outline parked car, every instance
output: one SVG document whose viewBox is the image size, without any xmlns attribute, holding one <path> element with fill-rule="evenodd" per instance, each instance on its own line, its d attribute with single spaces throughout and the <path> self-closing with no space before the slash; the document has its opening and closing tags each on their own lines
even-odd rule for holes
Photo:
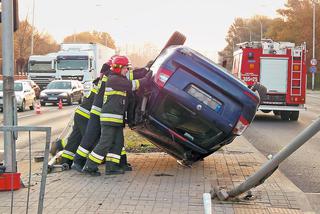
<svg viewBox="0 0 320 214">
<path fill-rule="evenodd" d="M 46 105 L 46 103 L 52 103 L 57 104 L 61 99 L 62 103 L 66 103 L 70 106 L 73 102 L 77 102 L 81 105 L 83 98 L 83 88 L 82 83 L 76 80 L 54 80 L 47 85 L 47 88 L 40 93 L 40 101 L 42 106 Z"/>
<path fill-rule="evenodd" d="M 21 81 L 29 83 L 32 88 L 35 92 L 35 95 L 38 100 L 40 96 L 40 91 L 41 91 L 40 87 L 32 80 L 27 79 L 25 80 L 21 80 Z"/>
<path fill-rule="evenodd" d="M 36 100 L 34 91 L 31 87 L 29 83 L 22 81 L 15 81 L 14 83 L 14 87 L 16 102 L 18 110 L 22 112 L 25 111 L 26 107 L 29 107 L 31 111 L 32 110 L 34 109 L 35 100 Z M 0 81 L 0 110 L 3 111 L 3 81 Z"/>
<path fill-rule="evenodd" d="M 189 165 L 213 153 L 223 146 L 230 143 L 238 136 L 242 134 L 253 120 L 259 104 L 259 95 L 251 90 L 242 82 L 233 76 L 225 69 L 193 50 L 183 46 L 177 46 L 166 49 L 156 60 L 151 67 L 153 73 L 152 82 L 146 93 L 136 94 L 136 100 L 139 100 L 134 115 L 128 116 L 134 118 L 130 123 L 131 128 L 148 139 L 154 144 L 162 149 L 177 159 L 184 165 Z"/>
</svg>

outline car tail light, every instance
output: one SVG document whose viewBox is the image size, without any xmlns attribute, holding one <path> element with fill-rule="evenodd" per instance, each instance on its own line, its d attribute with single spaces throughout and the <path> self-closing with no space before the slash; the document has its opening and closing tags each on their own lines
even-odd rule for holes
<svg viewBox="0 0 320 214">
<path fill-rule="evenodd" d="M 242 133 L 246 130 L 249 125 L 249 122 L 241 115 L 239 120 L 236 125 L 234 129 L 233 128 L 233 133 L 237 135 L 242 135 Z"/>
<path fill-rule="evenodd" d="M 156 75 L 155 74 L 155 78 L 154 80 L 157 85 L 161 88 L 163 88 L 165 84 L 170 77 L 173 73 L 172 71 L 162 68 L 159 68 L 159 69 Z"/>
</svg>

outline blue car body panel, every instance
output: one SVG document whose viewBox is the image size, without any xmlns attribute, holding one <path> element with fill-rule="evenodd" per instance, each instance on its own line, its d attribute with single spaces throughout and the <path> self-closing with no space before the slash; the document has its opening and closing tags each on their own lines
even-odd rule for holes
<svg viewBox="0 0 320 214">
<path fill-rule="evenodd" d="M 223 146 L 233 141 L 236 136 L 233 131 L 241 116 L 249 123 L 253 120 L 259 103 L 259 97 L 253 92 L 243 83 L 230 74 L 223 68 L 217 65 L 192 49 L 182 46 L 178 46 L 169 48 L 158 57 L 151 68 L 155 75 L 161 68 L 172 73 L 163 87 L 159 87 L 156 83 L 155 78 L 151 87 L 146 110 L 147 118 L 144 123 L 137 125 L 134 129 L 173 156 L 190 164 L 211 154 Z M 194 89 L 199 90 L 211 99 L 200 98 L 189 92 Z M 203 99 L 214 103 L 213 107 L 204 102 Z"/>
</svg>

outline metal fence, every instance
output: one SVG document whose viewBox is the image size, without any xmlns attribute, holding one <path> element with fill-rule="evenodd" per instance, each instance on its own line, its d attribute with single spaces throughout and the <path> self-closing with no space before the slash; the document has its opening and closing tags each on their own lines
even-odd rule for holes
<svg viewBox="0 0 320 214">
<path fill-rule="evenodd" d="M 30 192 L 31 172 L 31 162 L 32 164 L 31 157 L 31 132 L 45 132 L 46 134 L 44 156 L 42 171 L 40 188 L 38 206 L 38 214 L 42 214 L 43 210 L 43 206 L 45 191 L 46 182 L 48 166 L 49 152 L 51 133 L 51 127 L 44 127 L 24 126 L 2 126 L 4 127 L 0 127 L 0 131 L 6 132 L 10 132 L 11 135 L 15 135 L 17 131 L 18 132 L 29 132 L 29 172 L 28 187 L 28 191 L 26 213 L 28 213 L 29 199 Z M 13 190 L 11 190 L 12 195 L 11 196 L 11 212 L 12 214 L 13 206 Z"/>
</svg>

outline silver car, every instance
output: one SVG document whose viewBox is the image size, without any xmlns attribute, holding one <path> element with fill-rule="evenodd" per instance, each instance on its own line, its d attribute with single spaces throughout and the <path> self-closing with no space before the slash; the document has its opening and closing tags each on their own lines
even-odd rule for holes
<svg viewBox="0 0 320 214">
<path fill-rule="evenodd" d="M 25 111 L 26 107 L 29 107 L 31 111 L 32 110 L 34 109 L 34 104 L 36 99 L 34 90 L 33 90 L 28 82 L 19 81 L 15 81 L 14 84 L 14 88 L 17 106 L 18 110 L 22 112 Z M 0 81 L 0 109 L 2 112 L 3 108 L 3 81 Z"/>
</svg>

